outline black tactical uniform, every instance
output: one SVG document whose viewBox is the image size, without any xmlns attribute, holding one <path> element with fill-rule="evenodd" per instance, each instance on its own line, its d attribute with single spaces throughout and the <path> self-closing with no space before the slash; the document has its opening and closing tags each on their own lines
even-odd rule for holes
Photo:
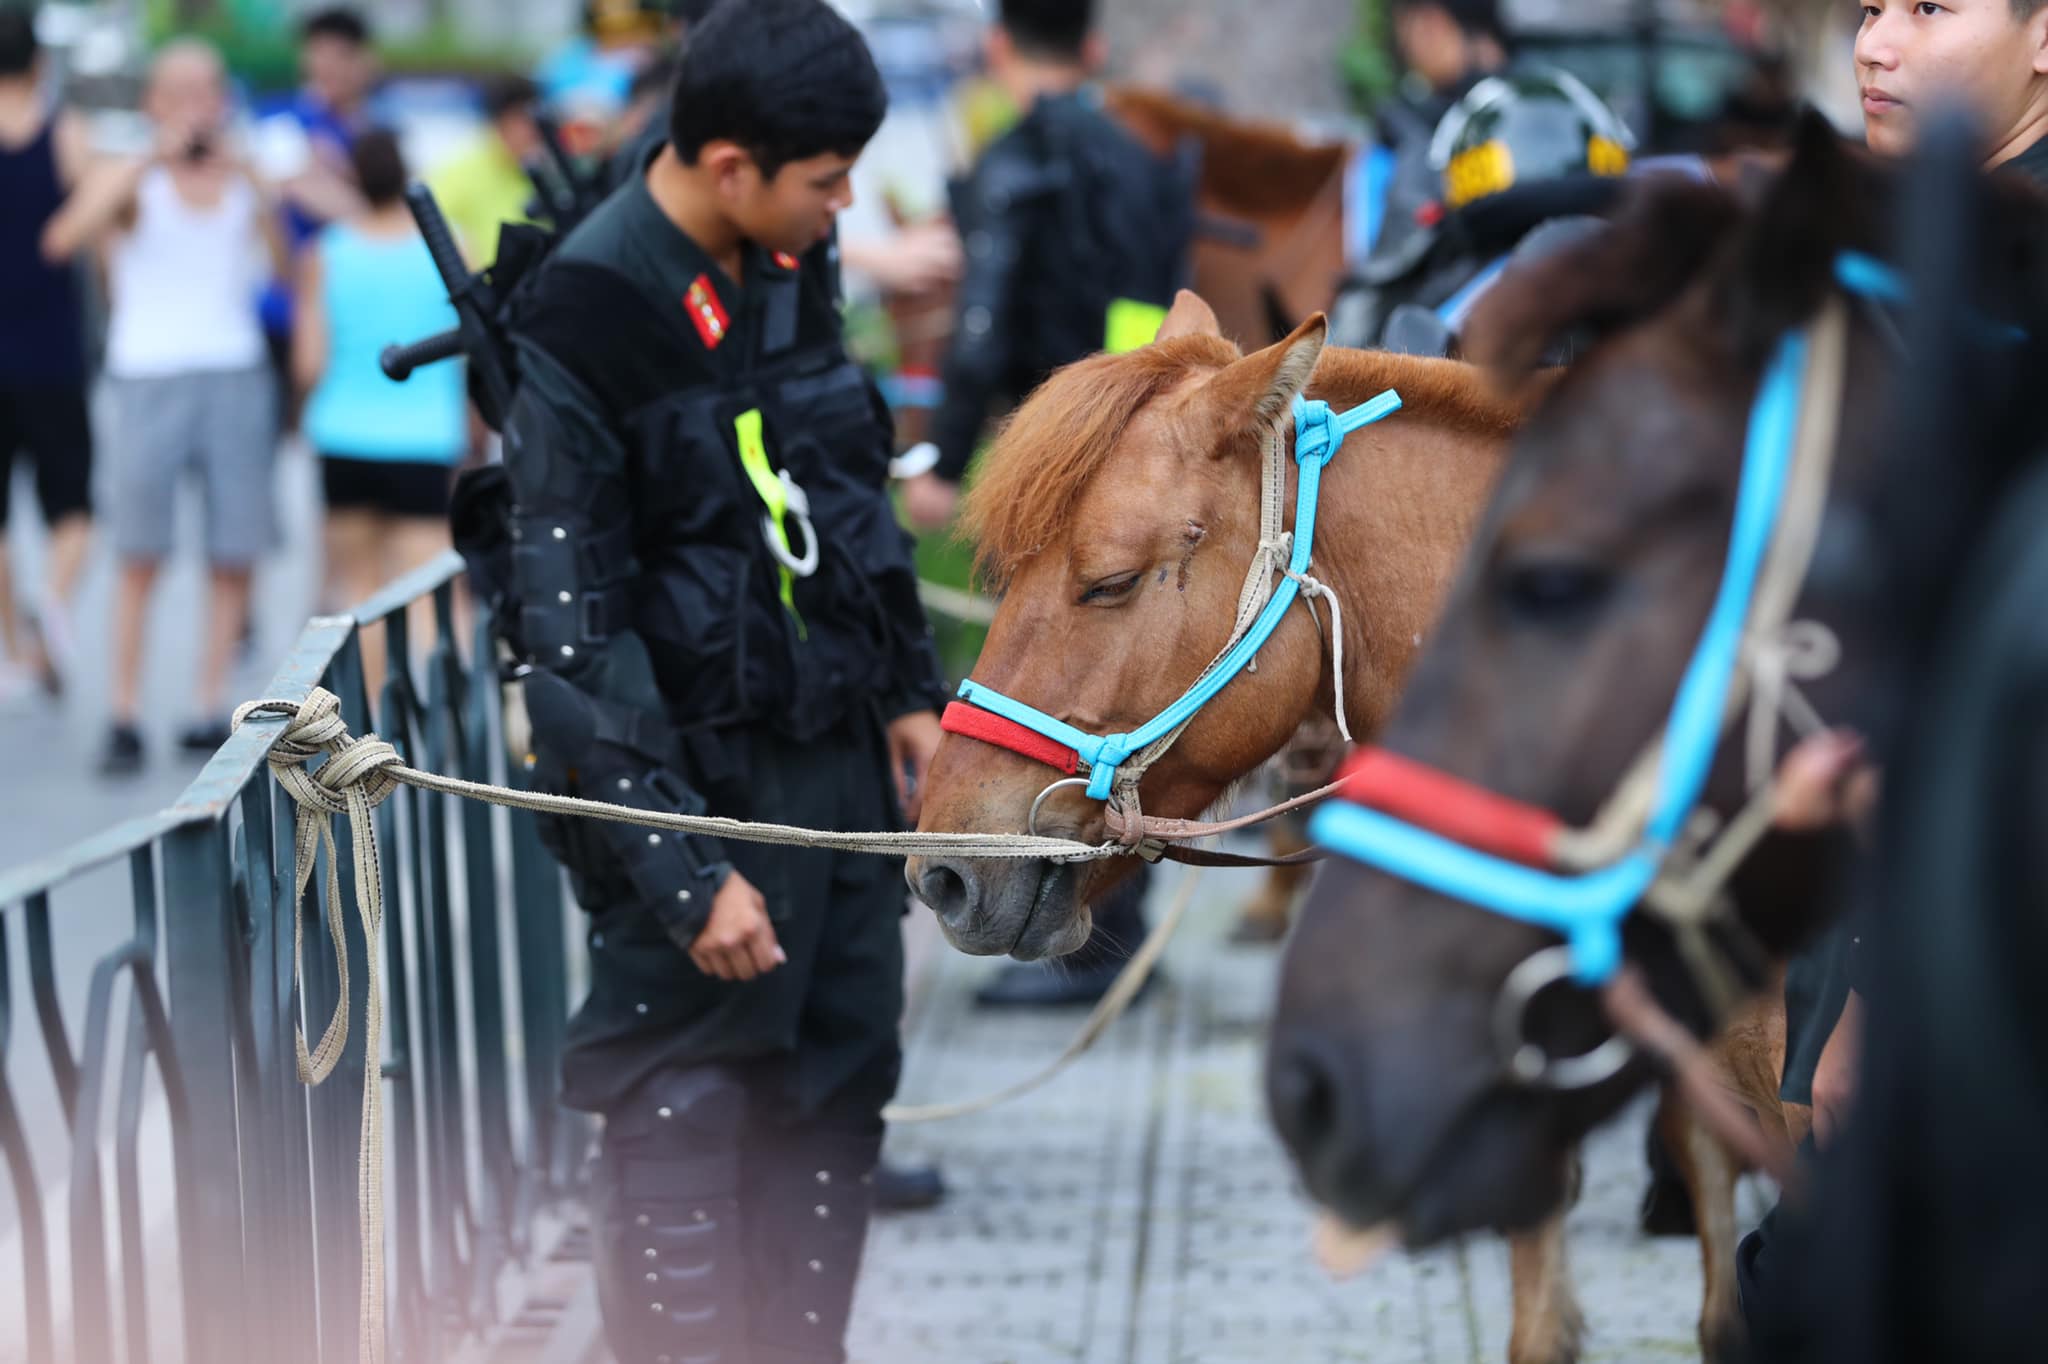
<svg viewBox="0 0 2048 1364">
<path fill-rule="evenodd" d="M 836 829 L 887 828 L 897 820 L 883 723 L 942 703 L 944 688 L 918 600 L 908 544 L 885 493 L 891 427 L 878 395 L 841 348 L 835 248 L 822 244 L 800 260 L 750 248 L 736 284 L 663 214 L 639 176 L 608 198 L 556 251 L 514 309 L 521 383 L 506 426 L 506 466 L 516 499 L 513 576 L 539 787 L 642 806 Z M 592 991 L 571 1024 L 564 1062 L 565 1102 L 607 1116 L 595 1210 L 598 1267 L 608 1333 L 619 1361 L 837 1361 L 868 1212 L 867 1186 L 899 1067 L 901 867 L 887 859 L 687 838 L 594 821 L 554 821 L 543 830 L 591 917 Z M 787 964 L 747 984 L 709 979 L 685 955 L 728 872 L 736 869 L 764 895 Z"/>
<path fill-rule="evenodd" d="M 968 257 L 958 293 L 958 322 L 943 372 L 945 395 L 931 426 L 939 476 L 953 483 L 963 478 L 995 401 L 1021 399 L 1051 371 L 1105 349 L 1125 349 L 1148 342 L 1184 279 L 1193 223 L 1194 166 L 1160 161 L 1103 113 L 1094 91 L 1043 97 L 1019 123 L 989 147 L 968 177 L 953 187 L 953 211 Z"/>
</svg>

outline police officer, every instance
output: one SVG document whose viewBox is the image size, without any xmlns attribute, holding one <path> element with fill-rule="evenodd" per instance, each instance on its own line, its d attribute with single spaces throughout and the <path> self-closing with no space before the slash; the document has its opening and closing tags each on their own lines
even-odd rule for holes
<svg viewBox="0 0 2048 1364">
<path fill-rule="evenodd" d="M 651 810 L 701 812 L 826 829 L 880 829 L 916 812 L 917 786 L 937 745 L 942 681 L 919 604 L 908 544 L 885 493 L 891 427 L 878 395 L 841 346 L 833 221 L 851 200 L 848 171 L 884 116 L 886 92 L 863 40 L 825 0 L 750 0 L 718 6 L 694 29 L 678 70 L 668 141 L 554 251 L 516 303 L 512 326 L 521 379 L 506 425 L 506 469 L 514 495 L 512 584 L 538 786 Z M 591 991 L 571 1023 L 563 1066 L 565 1103 L 606 1118 L 594 1205 L 596 1259 L 607 1334 L 620 1364 L 840 1361 L 887 1101 L 897 1085 L 902 988 L 900 868 L 883 859 L 686 837 L 589 820 L 543 826 L 590 918 Z"/>
<path fill-rule="evenodd" d="M 1130 350 L 1151 342 L 1184 275 L 1193 221 L 1194 167 L 1157 159 L 1104 113 L 1091 79 L 1104 54 L 1091 0 L 1004 0 L 985 41 L 989 74 L 1023 116 L 953 189 L 954 215 L 966 249 L 953 338 L 943 369 L 944 397 L 933 418 L 931 443 L 905 458 L 930 465 L 904 483 L 905 506 L 914 524 L 935 529 L 951 522 L 963 478 L 995 403 L 1018 400 L 1053 370 L 1103 350 Z M 1102 996 L 1145 931 L 1141 908 L 1147 878 L 1140 873 L 1095 908 L 1096 930 L 1088 945 L 1056 966 L 1008 966 L 980 996 L 982 1004 L 1028 1006 L 1089 1003 Z"/>
<path fill-rule="evenodd" d="M 1102 60 L 1103 43 L 1093 27 L 1093 0 L 1003 0 L 985 45 L 989 73 L 1023 118 L 990 146 L 968 176 L 953 188 L 954 217 L 967 249 L 954 335 L 943 369 L 944 398 L 933 420 L 934 467 L 905 483 L 906 506 L 915 524 L 936 529 L 950 522 L 962 481 L 995 402 L 1020 399 L 1051 371 L 1102 350 L 1130 349 L 1150 342 L 1184 276 L 1193 220 L 1193 168 L 1157 159 L 1105 114 L 1091 76 Z"/>
</svg>

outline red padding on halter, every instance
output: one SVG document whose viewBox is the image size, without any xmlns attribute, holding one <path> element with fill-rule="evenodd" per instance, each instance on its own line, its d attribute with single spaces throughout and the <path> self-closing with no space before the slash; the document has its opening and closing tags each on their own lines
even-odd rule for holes
<svg viewBox="0 0 2048 1364">
<path fill-rule="evenodd" d="M 1542 869 L 1555 866 L 1554 838 L 1564 829 L 1563 821 L 1549 811 L 1493 793 L 1427 766 L 1379 748 L 1361 748 L 1347 762 L 1341 772 L 1342 798 L 1383 812 L 1465 846 Z"/>
<path fill-rule="evenodd" d="M 1074 750 L 1009 719 L 964 702 L 956 701 L 948 705 L 942 716 L 942 730 L 1003 748 L 1054 768 L 1071 777 L 1079 770 L 1079 756 Z"/>
</svg>

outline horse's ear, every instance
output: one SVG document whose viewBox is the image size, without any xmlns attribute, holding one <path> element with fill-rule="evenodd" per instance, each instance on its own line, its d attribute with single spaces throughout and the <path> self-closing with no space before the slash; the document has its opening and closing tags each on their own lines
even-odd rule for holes
<svg viewBox="0 0 2048 1364">
<path fill-rule="evenodd" d="M 1164 340 L 1193 335 L 1222 336 L 1220 324 L 1212 308 L 1198 294 L 1186 289 L 1178 290 L 1172 307 L 1161 326 L 1156 339 Z"/>
<path fill-rule="evenodd" d="M 1204 401 L 1225 433 L 1234 433 L 1278 420 L 1307 387 L 1327 340 L 1327 321 L 1323 313 L 1315 313 L 1284 340 L 1229 365 L 1214 376 L 1204 388 Z"/>
<path fill-rule="evenodd" d="M 1823 116 L 1808 110 L 1795 131 L 1792 160 L 1766 191 L 1759 207 L 1737 241 L 1718 299 L 1731 339 L 1740 353 L 1754 357 L 1765 353 L 1781 334 L 1811 318 L 1832 286 L 1834 257 L 1864 228 L 1885 220 L 1879 182 Z"/>
</svg>

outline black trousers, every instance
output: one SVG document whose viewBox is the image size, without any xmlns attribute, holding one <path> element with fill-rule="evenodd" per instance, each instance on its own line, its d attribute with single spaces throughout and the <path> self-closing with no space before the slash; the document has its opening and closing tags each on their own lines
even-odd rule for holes
<svg viewBox="0 0 2048 1364">
<path fill-rule="evenodd" d="M 725 849 L 736 870 L 762 892 L 788 963 L 750 983 L 721 982 L 701 974 L 644 903 L 591 903 L 592 990 L 572 1022 L 562 1067 L 566 1103 L 605 1115 L 605 1132 L 593 1200 L 595 1256 L 607 1336 L 620 1364 L 838 1364 L 871 1201 L 870 1181 L 882 1140 L 881 1108 L 893 1096 L 901 1060 L 897 1033 L 904 1000 L 900 920 L 906 904 L 899 862 L 876 857 L 730 842 Z M 712 812 L 823 829 L 889 829 L 896 821 L 880 726 L 860 721 L 803 744 L 760 730 L 727 741 L 731 764 Z M 549 831 L 566 853 L 581 898 L 607 882 L 598 875 L 576 876 L 578 830 Z M 719 791 L 712 777 L 692 772 L 707 794 Z"/>
</svg>

